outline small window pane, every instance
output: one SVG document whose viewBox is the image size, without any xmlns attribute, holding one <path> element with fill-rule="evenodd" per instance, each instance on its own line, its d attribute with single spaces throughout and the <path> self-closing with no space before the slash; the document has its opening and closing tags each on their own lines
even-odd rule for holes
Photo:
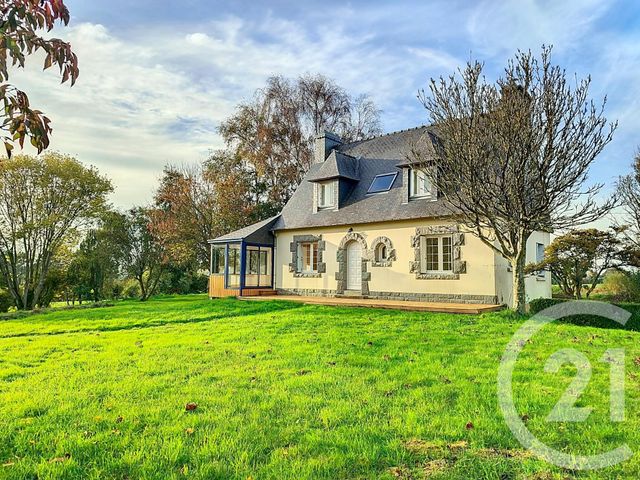
<svg viewBox="0 0 640 480">
<path fill-rule="evenodd" d="M 224 274 L 225 262 L 225 246 L 217 246 L 213 248 L 212 269 L 212 274 Z"/>
<path fill-rule="evenodd" d="M 335 194 L 334 187 L 335 189 L 335 183 L 336 182 L 332 181 L 327 183 L 322 183 L 318 185 L 318 207 L 323 208 L 330 207 L 334 206 Z"/>
<path fill-rule="evenodd" d="M 377 175 L 374 179 L 367 193 L 375 193 L 384 192 L 390 190 L 395 180 L 397 173 L 388 173 L 390 174 Z"/>
<path fill-rule="evenodd" d="M 417 197 L 422 196 L 427 196 L 431 194 L 431 187 L 430 182 L 424 170 L 418 169 L 412 169 L 410 179 L 411 192 L 411 196 Z"/>
<path fill-rule="evenodd" d="M 439 270 L 439 252 L 438 237 L 427 237 L 426 240 L 426 267 L 427 271 L 435 271 Z"/>
<path fill-rule="evenodd" d="M 267 274 L 268 266 L 268 252 L 265 250 L 260 251 L 259 272 L 262 276 Z"/>
<path fill-rule="evenodd" d="M 443 264 L 442 269 L 444 271 L 452 271 L 452 237 L 443 237 L 442 240 Z"/>
</svg>

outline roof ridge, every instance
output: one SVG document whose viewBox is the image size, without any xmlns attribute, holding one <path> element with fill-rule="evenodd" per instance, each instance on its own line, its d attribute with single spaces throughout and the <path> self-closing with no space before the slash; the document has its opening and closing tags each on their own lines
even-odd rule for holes
<svg viewBox="0 0 640 480">
<path fill-rule="evenodd" d="M 399 130 L 376 135 L 359 140 L 344 144 L 340 145 L 339 149 L 343 147 L 348 147 L 368 141 L 375 139 L 400 133 L 402 133 L 428 127 L 433 126 L 433 124 L 423 124 L 418 126 L 410 128 L 404 129 Z"/>
</svg>

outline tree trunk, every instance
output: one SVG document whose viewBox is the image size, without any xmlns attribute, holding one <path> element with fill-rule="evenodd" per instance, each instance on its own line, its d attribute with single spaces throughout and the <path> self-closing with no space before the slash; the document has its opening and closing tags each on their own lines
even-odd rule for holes
<svg viewBox="0 0 640 480">
<path fill-rule="evenodd" d="M 512 283 L 512 308 L 517 312 L 521 314 L 526 313 L 525 277 L 526 249 L 523 247 L 518 253 L 512 263 L 513 280 Z"/>
</svg>

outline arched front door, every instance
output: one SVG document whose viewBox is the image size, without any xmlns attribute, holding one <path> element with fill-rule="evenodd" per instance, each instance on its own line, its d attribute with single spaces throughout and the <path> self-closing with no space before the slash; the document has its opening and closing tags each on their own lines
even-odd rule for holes
<svg viewBox="0 0 640 480">
<path fill-rule="evenodd" d="M 362 287 L 362 247 L 360 243 L 356 241 L 351 241 L 347 246 L 347 289 L 360 291 Z"/>
</svg>

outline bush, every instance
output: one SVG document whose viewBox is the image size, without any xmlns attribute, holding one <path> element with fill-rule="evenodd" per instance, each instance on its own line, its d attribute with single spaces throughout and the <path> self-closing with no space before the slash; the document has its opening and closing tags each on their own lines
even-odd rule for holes
<svg viewBox="0 0 640 480">
<path fill-rule="evenodd" d="M 140 287 L 137 281 L 129 279 L 124 282 L 124 287 L 122 291 L 123 298 L 138 298 L 141 296 L 141 292 Z"/>
<path fill-rule="evenodd" d="M 0 313 L 3 313 L 8 311 L 10 307 L 14 306 L 13 299 L 9 293 L 9 292 L 3 289 L 0 289 Z"/>
<path fill-rule="evenodd" d="M 628 302 L 640 300 L 640 273 L 631 273 L 619 271 L 614 271 L 606 274 L 602 287 L 602 292 L 614 300 Z"/>
<path fill-rule="evenodd" d="M 529 301 L 529 314 L 534 315 L 545 309 L 566 301 L 568 299 L 552 298 L 539 298 Z"/>
<path fill-rule="evenodd" d="M 640 331 L 640 304 L 636 303 L 611 303 L 614 305 L 627 311 L 632 314 L 624 326 L 612 320 L 594 315 L 573 315 L 557 320 L 557 322 L 575 325 L 609 329 L 620 329 L 636 331 Z M 530 314 L 534 315 L 545 309 L 564 302 L 572 301 L 572 299 L 539 298 L 532 300 L 529 304 Z"/>
</svg>

